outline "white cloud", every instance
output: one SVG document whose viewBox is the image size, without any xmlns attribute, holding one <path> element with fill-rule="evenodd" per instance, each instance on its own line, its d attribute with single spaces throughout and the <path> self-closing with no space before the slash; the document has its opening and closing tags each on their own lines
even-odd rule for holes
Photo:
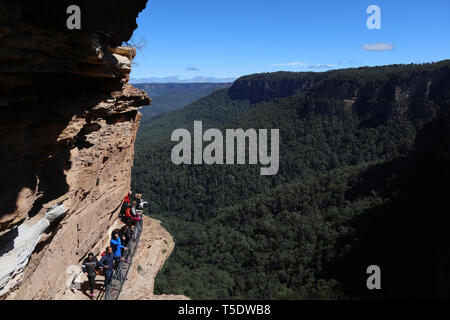
<svg viewBox="0 0 450 320">
<path fill-rule="evenodd" d="M 372 44 L 366 44 L 361 47 L 363 50 L 370 51 L 386 51 L 393 50 L 394 48 L 393 44 L 385 43 L 376 43 Z"/>
<path fill-rule="evenodd" d="M 316 65 L 310 65 L 306 66 L 307 68 L 312 69 L 322 69 L 333 68 L 337 66 L 333 64 L 318 64 Z"/>
<path fill-rule="evenodd" d="M 295 62 L 284 63 L 276 64 L 272 64 L 273 67 L 299 67 L 305 69 L 327 69 L 336 67 L 336 65 L 334 64 L 315 64 L 313 65 L 304 63 L 299 61 L 295 61 Z"/>
<path fill-rule="evenodd" d="M 286 66 L 291 66 L 289 67 L 298 66 L 302 66 L 306 65 L 302 62 L 296 61 L 294 62 L 285 63 L 277 64 L 273 64 L 271 65 L 275 67 Z"/>
</svg>

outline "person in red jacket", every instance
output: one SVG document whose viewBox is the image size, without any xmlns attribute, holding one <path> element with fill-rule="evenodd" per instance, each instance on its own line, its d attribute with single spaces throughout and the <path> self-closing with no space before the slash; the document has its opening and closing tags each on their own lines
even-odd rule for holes
<svg viewBox="0 0 450 320">
<path fill-rule="evenodd" d="M 124 201 L 126 203 L 130 204 L 131 202 L 131 198 L 130 198 L 132 195 L 132 191 L 128 191 L 130 192 L 125 196 Z"/>
<path fill-rule="evenodd" d="M 124 222 L 129 226 L 131 225 L 133 221 L 131 213 L 131 207 L 127 207 L 124 212 Z"/>
<path fill-rule="evenodd" d="M 132 193 L 130 190 L 129 192 L 125 197 L 123 201 L 123 202 L 120 213 L 119 217 L 121 217 L 125 216 L 126 220 L 127 218 L 126 210 L 131 207 L 131 199 Z"/>
</svg>

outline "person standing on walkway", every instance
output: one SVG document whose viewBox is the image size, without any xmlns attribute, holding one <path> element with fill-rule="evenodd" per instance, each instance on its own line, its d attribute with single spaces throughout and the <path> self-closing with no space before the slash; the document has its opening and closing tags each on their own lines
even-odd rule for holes
<svg viewBox="0 0 450 320">
<path fill-rule="evenodd" d="M 90 298 L 93 299 L 94 297 L 95 278 L 97 274 L 96 269 L 98 265 L 98 261 L 97 259 L 91 251 L 83 262 L 82 269 L 88 278 L 90 286 Z"/>
<path fill-rule="evenodd" d="M 121 257 L 123 252 L 122 249 L 127 251 L 127 247 L 123 246 L 121 242 L 121 240 L 118 233 L 116 232 L 115 231 L 112 235 L 112 239 L 110 241 L 110 245 L 112 246 L 113 252 L 115 255 Z"/>
<path fill-rule="evenodd" d="M 99 262 L 99 265 L 104 268 L 105 279 L 104 286 L 105 284 L 105 289 L 110 284 L 114 270 L 114 263 L 119 263 L 120 260 L 124 259 L 119 256 L 115 255 L 113 252 L 113 247 L 109 246 L 108 245 L 106 254 L 103 256 Z"/>
<path fill-rule="evenodd" d="M 133 201 L 132 204 L 131 212 L 131 216 L 133 220 L 133 223 L 131 224 L 135 225 L 137 222 L 142 220 L 141 216 L 142 212 L 136 209 L 136 201 Z"/>
</svg>

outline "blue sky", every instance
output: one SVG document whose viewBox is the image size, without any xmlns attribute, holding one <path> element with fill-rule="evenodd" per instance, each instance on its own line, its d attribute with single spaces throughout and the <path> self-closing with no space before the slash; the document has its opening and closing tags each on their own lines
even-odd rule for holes
<svg viewBox="0 0 450 320">
<path fill-rule="evenodd" d="M 347 0 L 343 1 L 319 0 L 312 1 L 292 0 L 226 0 L 149 0 L 145 11 L 141 12 L 137 21 L 139 27 L 134 34 L 132 40 L 137 43 L 144 42 L 145 46 L 139 50 L 131 76 L 133 78 L 177 76 L 181 78 L 206 77 L 237 77 L 247 74 L 282 70 L 293 71 L 322 71 L 337 68 L 380 65 L 399 63 L 415 63 L 436 61 L 450 58 L 450 0 L 370 0 Z M 369 15 L 365 12 L 369 5 L 378 5 L 381 9 L 381 30 L 369 30 L 365 24 Z M 363 45 L 381 43 L 393 50 L 375 51 L 364 50 Z"/>
</svg>

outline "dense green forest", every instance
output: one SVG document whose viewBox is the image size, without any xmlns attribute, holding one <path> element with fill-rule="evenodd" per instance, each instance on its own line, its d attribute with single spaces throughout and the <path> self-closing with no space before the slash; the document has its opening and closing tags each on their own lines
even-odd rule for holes
<svg viewBox="0 0 450 320">
<path fill-rule="evenodd" d="M 180 110 L 169 112 L 141 125 L 138 135 L 132 181 L 133 189 L 144 193 L 150 204 L 146 214 L 161 220 L 176 242 L 175 250 L 156 279 L 155 293 L 185 294 L 194 299 L 281 299 L 449 297 L 450 291 L 449 209 L 447 199 L 450 195 L 450 60 L 434 64 L 404 65 L 339 70 L 320 73 L 293 73 L 285 72 L 250 75 L 236 80 L 230 88 L 217 91 Z M 256 165 L 173 165 L 170 158 L 172 129 L 192 128 L 194 120 L 203 120 L 203 128 L 280 128 L 280 168 L 276 176 L 261 176 Z M 366 267 L 372 264 L 380 265 L 382 272 L 382 290 L 373 292 L 366 289 Z"/>
<path fill-rule="evenodd" d="M 197 100 L 210 94 L 216 90 L 229 87 L 232 83 L 136 83 L 134 86 L 147 92 L 152 99 L 151 108 L 145 108 L 141 109 L 142 116 L 142 123 L 168 111 L 172 111 L 180 109 Z"/>
</svg>

